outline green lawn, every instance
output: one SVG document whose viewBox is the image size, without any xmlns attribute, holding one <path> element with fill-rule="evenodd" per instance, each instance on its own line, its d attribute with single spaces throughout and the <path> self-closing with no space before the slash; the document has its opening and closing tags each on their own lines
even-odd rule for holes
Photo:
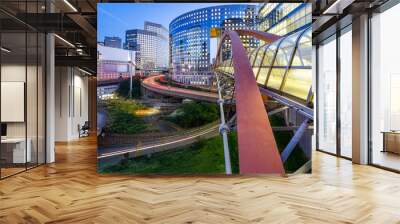
<svg viewBox="0 0 400 224">
<path fill-rule="evenodd" d="M 190 146 L 177 149 L 173 151 L 163 152 L 154 154 L 150 157 L 145 156 L 133 159 L 129 159 L 123 160 L 120 164 L 107 167 L 100 171 L 102 173 L 112 173 L 116 172 L 121 173 L 152 174 L 208 174 L 225 173 L 224 156 L 222 138 L 219 136 L 206 140 L 202 140 Z M 238 157 L 235 133 L 231 133 L 229 139 L 232 169 L 233 173 L 238 173 L 239 169 L 238 162 Z"/>
<path fill-rule="evenodd" d="M 206 140 L 202 140 L 190 146 L 179 148 L 173 151 L 163 152 L 154 154 L 150 157 L 145 156 L 133 159 L 129 159 L 123 160 L 120 164 L 107 167 L 100 171 L 103 173 L 124 173 L 147 174 L 212 174 L 225 172 L 222 138 L 219 136 Z M 290 173 L 296 170 L 304 164 L 307 160 L 303 152 L 300 147 L 296 147 L 284 165 L 286 172 Z M 231 157 L 232 169 L 232 173 L 239 173 L 237 142 L 237 138 L 236 133 L 232 132 L 229 136 L 229 144 Z M 290 140 L 293 134 L 290 132 L 275 132 L 275 137 L 279 150 L 282 151 L 286 146 Z M 282 126 L 284 121 L 280 116 L 272 116 L 270 119 L 272 126 Z"/>
</svg>

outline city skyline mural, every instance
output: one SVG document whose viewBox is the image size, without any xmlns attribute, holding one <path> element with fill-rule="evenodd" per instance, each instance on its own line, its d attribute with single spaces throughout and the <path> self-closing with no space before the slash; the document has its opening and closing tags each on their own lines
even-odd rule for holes
<svg viewBox="0 0 400 224">
<path fill-rule="evenodd" d="M 249 174 L 260 173 L 283 174 L 311 172 L 311 138 L 313 131 L 313 104 L 311 46 L 311 5 L 306 3 L 213 4 L 209 3 L 166 4 L 144 3 L 98 3 L 98 9 L 97 58 L 98 152 L 98 173 L 149 174 Z"/>
</svg>

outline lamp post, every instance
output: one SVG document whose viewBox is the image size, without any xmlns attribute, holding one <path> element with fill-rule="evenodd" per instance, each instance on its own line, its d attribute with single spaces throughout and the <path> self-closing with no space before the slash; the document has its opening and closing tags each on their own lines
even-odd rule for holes
<svg viewBox="0 0 400 224">
<path fill-rule="evenodd" d="M 132 93 L 133 75 L 135 71 L 135 68 L 134 63 L 132 59 L 133 55 L 131 51 L 129 54 L 129 59 L 130 57 L 129 61 L 128 70 L 130 80 L 129 93 L 129 98 L 132 98 Z"/>
</svg>

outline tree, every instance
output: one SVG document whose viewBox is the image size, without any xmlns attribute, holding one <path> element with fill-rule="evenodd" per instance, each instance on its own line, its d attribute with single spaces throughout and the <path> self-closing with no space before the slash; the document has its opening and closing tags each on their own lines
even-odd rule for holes
<svg viewBox="0 0 400 224">
<path fill-rule="evenodd" d="M 112 133 L 125 134 L 133 134 L 141 132 L 146 128 L 144 121 L 130 113 L 127 112 L 119 109 L 114 109 L 116 110 L 110 111 L 110 121 L 108 127 Z"/>
<path fill-rule="evenodd" d="M 133 95 L 129 96 L 129 89 L 130 79 L 121 81 L 117 90 L 118 95 L 122 97 L 127 98 L 133 97 L 134 98 L 138 98 L 141 96 L 141 92 L 140 90 L 141 86 L 141 82 L 140 77 L 135 76 L 133 77 L 132 78 L 132 94 Z"/>
<path fill-rule="evenodd" d="M 218 119 L 218 108 L 216 104 L 207 103 L 203 102 L 190 102 L 192 103 L 187 103 L 178 108 L 179 112 L 174 115 L 176 116 L 172 116 L 168 118 L 168 120 L 177 124 L 182 127 L 187 128 L 198 127 L 214 121 Z"/>
</svg>

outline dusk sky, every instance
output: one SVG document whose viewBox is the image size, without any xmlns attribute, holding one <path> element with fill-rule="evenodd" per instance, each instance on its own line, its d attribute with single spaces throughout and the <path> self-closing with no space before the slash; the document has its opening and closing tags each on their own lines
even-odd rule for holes
<svg viewBox="0 0 400 224">
<path fill-rule="evenodd" d="M 165 3 L 97 3 L 98 11 L 98 22 L 97 41 L 103 41 L 105 36 L 117 36 L 121 38 L 124 43 L 125 31 L 129 29 L 144 29 L 144 21 L 148 21 L 162 24 L 168 30 L 169 24 L 172 20 L 180 15 L 190 11 L 206 7 L 221 5 L 228 5 L 233 3 Z"/>
</svg>

